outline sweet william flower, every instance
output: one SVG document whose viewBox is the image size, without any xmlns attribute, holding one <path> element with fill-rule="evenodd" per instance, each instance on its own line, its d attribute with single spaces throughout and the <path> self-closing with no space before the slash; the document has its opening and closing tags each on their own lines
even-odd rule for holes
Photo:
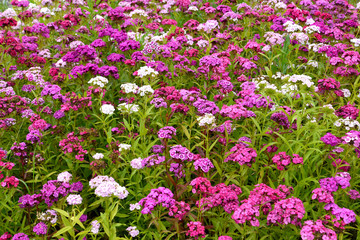
<svg viewBox="0 0 360 240">
<path fill-rule="evenodd" d="M 105 104 L 101 106 L 100 111 L 104 114 L 110 115 L 114 113 L 115 109 L 113 105 L 109 104 Z"/>
</svg>

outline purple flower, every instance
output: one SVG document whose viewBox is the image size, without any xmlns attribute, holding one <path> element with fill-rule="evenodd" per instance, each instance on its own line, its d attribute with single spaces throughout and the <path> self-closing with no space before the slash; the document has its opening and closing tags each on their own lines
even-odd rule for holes
<svg viewBox="0 0 360 240">
<path fill-rule="evenodd" d="M 36 224 L 33 229 L 33 232 L 37 234 L 38 235 L 45 235 L 47 232 L 47 225 L 45 223 L 41 222 L 37 224 Z"/>
<path fill-rule="evenodd" d="M 166 138 L 167 139 L 171 139 L 173 135 L 176 135 L 176 129 L 174 127 L 170 126 L 168 126 L 161 128 L 158 132 L 158 137 L 162 139 Z"/>
<path fill-rule="evenodd" d="M 322 141 L 326 144 L 328 145 L 335 146 L 341 143 L 341 142 L 340 138 L 337 137 L 330 133 L 325 134 L 322 138 L 321 136 L 320 140 Z"/>
<path fill-rule="evenodd" d="M 214 166 L 211 161 L 207 158 L 198 158 L 200 159 L 196 159 L 193 164 L 194 164 L 195 171 L 196 170 L 197 170 L 200 168 L 203 172 L 207 172 L 211 169 L 209 168 L 214 168 Z"/>
</svg>

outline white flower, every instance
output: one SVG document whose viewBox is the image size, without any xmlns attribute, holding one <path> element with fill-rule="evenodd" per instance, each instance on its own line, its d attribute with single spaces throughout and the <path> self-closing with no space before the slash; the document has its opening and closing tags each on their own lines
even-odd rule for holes
<svg viewBox="0 0 360 240">
<path fill-rule="evenodd" d="M 80 195 L 76 194 L 72 194 L 68 195 L 68 196 L 66 200 L 67 201 L 69 205 L 78 205 L 82 203 L 82 197 Z"/>
<path fill-rule="evenodd" d="M 287 5 L 286 4 L 282 2 L 279 2 L 275 4 L 275 8 L 278 9 L 286 9 L 287 7 Z"/>
<path fill-rule="evenodd" d="M 17 14 L 14 9 L 10 8 L 9 8 L 4 11 L 5 12 L 0 13 L 1 16 L 6 18 L 10 18 L 18 16 L 17 15 Z"/>
<path fill-rule="evenodd" d="M 57 180 L 61 182 L 68 182 L 66 183 L 70 182 L 71 178 L 72 180 L 72 174 L 70 174 L 70 173 L 66 171 L 61 173 L 57 176 Z"/>
<path fill-rule="evenodd" d="M 136 226 L 131 226 L 126 229 L 132 237 L 136 237 L 139 233 L 139 229 L 138 231 Z"/>
<path fill-rule="evenodd" d="M 97 160 L 101 159 L 105 156 L 101 153 L 97 153 L 93 155 L 93 158 Z"/>
<path fill-rule="evenodd" d="M 344 97 L 350 97 L 351 95 L 351 93 L 349 89 L 342 89 L 343 94 L 344 92 Z"/>
<path fill-rule="evenodd" d="M 319 27 L 315 25 L 310 25 L 312 26 L 307 26 L 309 27 L 305 28 L 305 32 L 309 34 L 310 34 L 314 32 L 320 33 L 320 27 Z"/>
<path fill-rule="evenodd" d="M 113 114 L 115 110 L 114 106 L 110 104 L 105 104 L 101 106 L 100 111 L 105 114 Z"/>
<path fill-rule="evenodd" d="M 288 21 L 286 22 L 282 25 L 286 26 L 285 30 L 290 33 L 291 31 L 291 33 L 299 31 L 302 31 L 303 29 L 300 25 L 296 24 L 295 23 L 291 21 Z"/>
<path fill-rule="evenodd" d="M 138 157 L 140 158 L 133 159 L 130 163 L 131 167 L 135 169 L 141 169 L 143 168 L 142 163 L 142 158 Z"/>
<path fill-rule="evenodd" d="M 198 11 L 198 8 L 195 6 L 189 6 L 188 11 Z"/>
<path fill-rule="evenodd" d="M 59 60 L 55 63 L 55 67 L 60 68 L 65 67 L 66 66 L 66 62 L 61 59 Z"/>
<path fill-rule="evenodd" d="M 144 96 L 148 94 L 153 94 L 154 92 L 154 91 L 150 85 L 145 85 L 143 86 L 138 89 L 140 96 Z"/>
<path fill-rule="evenodd" d="M 307 25 L 311 25 L 315 23 L 315 21 L 311 18 L 307 19 L 307 20 L 305 24 Z"/>
<path fill-rule="evenodd" d="M 359 9 L 360 9 L 360 3 L 357 3 L 357 4 L 356 8 Z"/>
<path fill-rule="evenodd" d="M 291 77 L 290 75 L 289 82 L 293 82 L 296 83 L 298 81 L 302 82 L 302 84 L 308 86 L 306 87 L 310 87 L 314 85 L 314 83 L 310 80 L 313 79 L 309 76 L 305 75 L 292 75 Z"/>
<path fill-rule="evenodd" d="M 360 38 L 354 38 L 349 41 L 353 43 L 354 43 L 355 48 L 356 47 L 360 46 Z"/>
<path fill-rule="evenodd" d="M 141 78 L 148 76 L 152 76 L 154 77 L 159 74 L 159 73 L 152 68 L 147 66 L 144 66 L 140 68 L 137 72 L 138 72 L 138 76 Z"/>
<path fill-rule="evenodd" d="M 197 120 L 199 124 L 199 126 L 206 126 L 206 125 L 215 127 L 216 126 L 215 123 L 216 119 L 214 115 L 210 113 L 207 113 L 203 116 L 201 116 L 197 118 Z"/>
<path fill-rule="evenodd" d="M 202 48 L 203 47 L 207 47 L 209 43 L 207 40 L 199 40 L 196 45 L 197 45 Z"/>
<path fill-rule="evenodd" d="M 120 152 L 124 150 L 128 150 L 132 147 L 131 146 L 130 144 L 119 144 L 119 150 Z"/>
<path fill-rule="evenodd" d="M 128 93 L 132 93 L 136 94 L 137 93 L 139 88 L 136 84 L 132 83 L 124 83 L 126 84 L 122 84 L 120 87 L 124 92 L 128 94 Z"/>
<path fill-rule="evenodd" d="M 130 113 L 138 112 L 139 110 L 139 105 L 133 104 L 132 104 L 123 103 L 118 105 L 118 109 L 123 113 L 127 113 L 132 114 Z"/>
<path fill-rule="evenodd" d="M 100 76 L 96 76 L 95 78 L 91 78 L 88 82 L 90 84 L 97 85 L 101 87 L 101 88 L 105 86 L 105 84 L 109 83 L 108 82 L 108 79 L 104 77 Z"/>
<path fill-rule="evenodd" d="M 139 203 L 134 203 L 136 204 L 130 204 L 130 211 L 134 211 L 135 209 L 140 210 L 141 206 Z"/>
<path fill-rule="evenodd" d="M 91 222 L 92 228 L 91 227 L 91 231 L 93 234 L 97 234 L 99 232 L 100 224 L 97 220 L 95 220 Z"/>
<path fill-rule="evenodd" d="M 307 62 L 307 65 L 311 66 L 315 68 L 319 67 L 318 66 L 318 62 L 313 60 L 311 60 Z"/>
</svg>

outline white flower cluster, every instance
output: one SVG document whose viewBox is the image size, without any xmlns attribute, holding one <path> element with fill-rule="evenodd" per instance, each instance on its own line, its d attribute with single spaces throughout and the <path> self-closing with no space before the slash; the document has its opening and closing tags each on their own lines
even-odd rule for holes
<svg viewBox="0 0 360 240">
<path fill-rule="evenodd" d="M 97 153 L 92 156 L 92 157 L 97 160 L 103 159 L 104 158 L 104 154 L 100 153 Z"/>
<path fill-rule="evenodd" d="M 195 6 L 189 6 L 188 11 L 198 11 L 198 8 Z"/>
<path fill-rule="evenodd" d="M 135 169 L 141 169 L 143 168 L 142 163 L 142 158 L 138 157 L 140 158 L 137 158 L 133 159 L 130 163 L 131 167 Z"/>
<path fill-rule="evenodd" d="M 57 179 L 58 181 L 67 183 L 70 182 L 71 178 L 72 180 L 72 174 L 70 174 L 70 173 L 66 171 L 61 173 L 57 176 Z"/>
<path fill-rule="evenodd" d="M 315 23 L 315 22 L 312 18 L 308 18 L 310 19 L 306 19 L 308 20 L 304 23 L 307 25 L 311 25 Z"/>
<path fill-rule="evenodd" d="M 346 130 L 350 130 L 350 128 L 355 128 L 356 126 L 359 131 L 360 129 L 360 123 L 356 120 L 351 119 L 351 118 L 348 117 L 344 119 L 339 119 L 333 124 L 337 127 L 341 127 L 342 125 L 344 126 Z"/>
<path fill-rule="evenodd" d="M 304 44 L 308 42 L 309 38 L 307 34 L 303 33 L 293 33 L 290 35 L 290 39 L 294 40 L 292 39 L 294 39 L 301 43 L 302 44 Z"/>
<path fill-rule="evenodd" d="M 7 9 L 1 13 L 0 12 L 0 17 L 9 18 L 16 17 L 17 15 L 17 14 L 14 9 L 10 8 Z"/>
<path fill-rule="evenodd" d="M 297 85 L 293 84 L 287 83 L 281 86 L 281 91 L 280 91 L 282 94 L 293 93 L 297 91 L 298 89 Z"/>
<path fill-rule="evenodd" d="M 130 204 L 130 211 L 134 211 L 135 209 L 140 210 L 141 209 L 141 205 L 138 203 L 134 203 L 136 204 Z"/>
<path fill-rule="evenodd" d="M 287 7 L 287 5 L 286 4 L 282 2 L 279 2 L 275 4 L 275 7 L 277 10 L 282 9 L 286 9 Z"/>
<path fill-rule="evenodd" d="M 311 60 L 306 63 L 308 66 L 313 66 L 311 67 L 317 68 L 318 66 L 318 62 L 314 60 Z"/>
<path fill-rule="evenodd" d="M 317 43 L 311 43 L 313 44 L 309 44 L 309 46 L 308 46 L 310 50 L 312 50 L 314 52 L 318 52 L 321 46 L 322 47 L 326 45 L 322 43 L 315 44 Z"/>
<path fill-rule="evenodd" d="M 139 92 L 140 96 L 144 96 L 149 94 L 153 94 L 154 92 L 154 91 L 150 85 L 145 85 L 143 86 L 138 89 L 138 94 Z"/>
<path fill-rule="evenodd" d="M 310 34 L 315 32 L 320 33 L 320 27 L 319 27 L 315 25 L 313 25 L 306 27 L 305 30 L 306 33 Z"/>
<path fill-rule="evenodd" d="M 136 84 L 132 83 L 126 83 L 121 85 L 121 89 L 126 93 L 128 94 L 129 93 L 139 94 L 141 96 L 145 96 L 145 95 L 154 93 L 154 91 L 150 85 L 145 85 L 141 87 L 138 87 Z"/>
<path fill-rule="evenodd" d="M 91 232 L 94 234 L 98 234 L 100 228 L 100 224 L 97 220 L 93 220 L 91 223 L 92 229 L 91 227 Z"/>
<path fill-rule="evenodd" d="M 132 11 L 129 13 L 130 18 L 131 17 L 134 15 L 146 17 L 148 17 L 148 15 L 144 10 L 140 9 L 136 9 Z"/>
<path fill-rule="evenodd" d="M 96 76 L 95 78 L 91 78 L 88 82 L 90 84 L 97 85 L 101 87 L 102 88 L 108 83 L 108 79 L 104 77 L 100 76 Z"/>
<path fill-rule="evenodd" d="M 358 3 L 357 4 L 356 8 L 359 9 L 360 9 L 360 2 Z"/>
<path fill-rule="evenodd" d="M 123 113 L 126 113 L 130 114 L 136 112 L 140 111 L 139 110 L 139 105 L 133 104 L 122 103 L 118 105 L 118 109 Z"/>
<path fill-rule="evenodd" d="M 300 82 L 304 85 L 305 85 L 310 88 L 310 87 L 314 85 L 314 83 L 310 80 L 313 79 L 309 76 L 305 75 L 294 75 L 290 76 L 290 77 L 288 81 L 290 82 L 297 83 L 295 82 Z"/>
<path fill-rule="evenodd" d="M 83 199 L 82 198 L 79 194 L 71 194 L 67 196 L 66 200 L 69 205 L 77 205 L 81 204 Z"/>
<path fill-rule="evenodd" d="M 131 226 L 126 229 L 129 233 L 131 236 L 132 237 L 136 237 L 139 233 L 139 229 L 138 231 L 136 226 Z"/>
<path fill-rule="evenodd" d="M 152 68 L 147 66 L 144 66 L 140 68 L 137 72 L 139 77 L 142 78 L 147 76 L 151 76 L 154 77 L 159 74 L 159 73 Z"/>
<path fill-rule="evenodd" d="M 125 187 L 120 186 L 112 177 L 104 176 L 100 175 L 90 180 L 89 184 L 91 189 L 95 188 L 95 194 L 100 197 L 108 197 L 115 196 L 119 198 L 120 199 L 124 199 L 128 196 L 129 192 L 127 191 Z"/>
<path fill-rule="evenodd" d="M 135 83 L 124 83 L 126 84 L 122 84 L 120 87 L 122 91 L 123 90 L 125 93 L 129 94 L 127 93 L 132 93 L 136 94 L 139 88 Z"/>
<path fill-rule="evenodd" d="M 55 224 L 57 221 L 57 215 L 55 210 L 46 210 L 45 212 L 41 213 L 37 213 L 37 216 L 38 220 L 45 221 L 47 221 L 51 223 L 51 224 Z"/>
<path fill-rule="evenodd" d="M 100 110 L 102 113 L 110 115 L 114 113 L 115 109 L 113 105 L 109 104 L 105 104 L 101 106 Z"/>
<path fill-rule="evenodd" d="M 291 21 L 288 21 L 283 24 L 286 28 L 285 27 L 286 32 L 291 33 L 299 31 L 302 31 L 303 29 L 300 25 L 296 24 L 295 23 Z"/>
<path fill-rule="evenodd" d="M 197 118 L 197 120 L 199 124 L 199 126 L 210 126 L 214 127 L 216 126 L 215 123 L 216 119 L 214 115 L 210 113 L 207 113 L 203 116 L 201 116 Z"/>
<path fill-rule="evenodd" d="M 340 90 L 344 93 L 344 97 L 350 97 L 351 95 L 351 93 L 349 89 L 342 89 Z"/>
<path fill-rule="evenodd" d="M 356 47 L 360 46 L 360 38 L 354 38 L 349 41 L 354 44 L 355 48 Z"/>
<path fill-rule="evenodd" d="M 125 150 L 129 150 L 131 147 L 131 145 L 129 144 L 119 144 L 118 148 L 119 146 L 119 150 L 120 152 Z"/>
</svg>

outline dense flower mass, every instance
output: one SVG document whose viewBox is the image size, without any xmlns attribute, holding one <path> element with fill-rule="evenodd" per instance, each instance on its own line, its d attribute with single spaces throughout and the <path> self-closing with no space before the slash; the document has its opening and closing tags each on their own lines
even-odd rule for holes
<svg viewBox="0 0 360 240">
<path fill-rule="evenodd" d="M 209 1 L 173 0 L 137 0 L 115 1 L 67 0 L 0 0 L 0 207 L 0 239 L 182 239 L 293 239 L 314 240 L 357 239 L 359 219 L 360 97 L 360 3 L 356 0 L 213 0 Z"/>
</svg>

